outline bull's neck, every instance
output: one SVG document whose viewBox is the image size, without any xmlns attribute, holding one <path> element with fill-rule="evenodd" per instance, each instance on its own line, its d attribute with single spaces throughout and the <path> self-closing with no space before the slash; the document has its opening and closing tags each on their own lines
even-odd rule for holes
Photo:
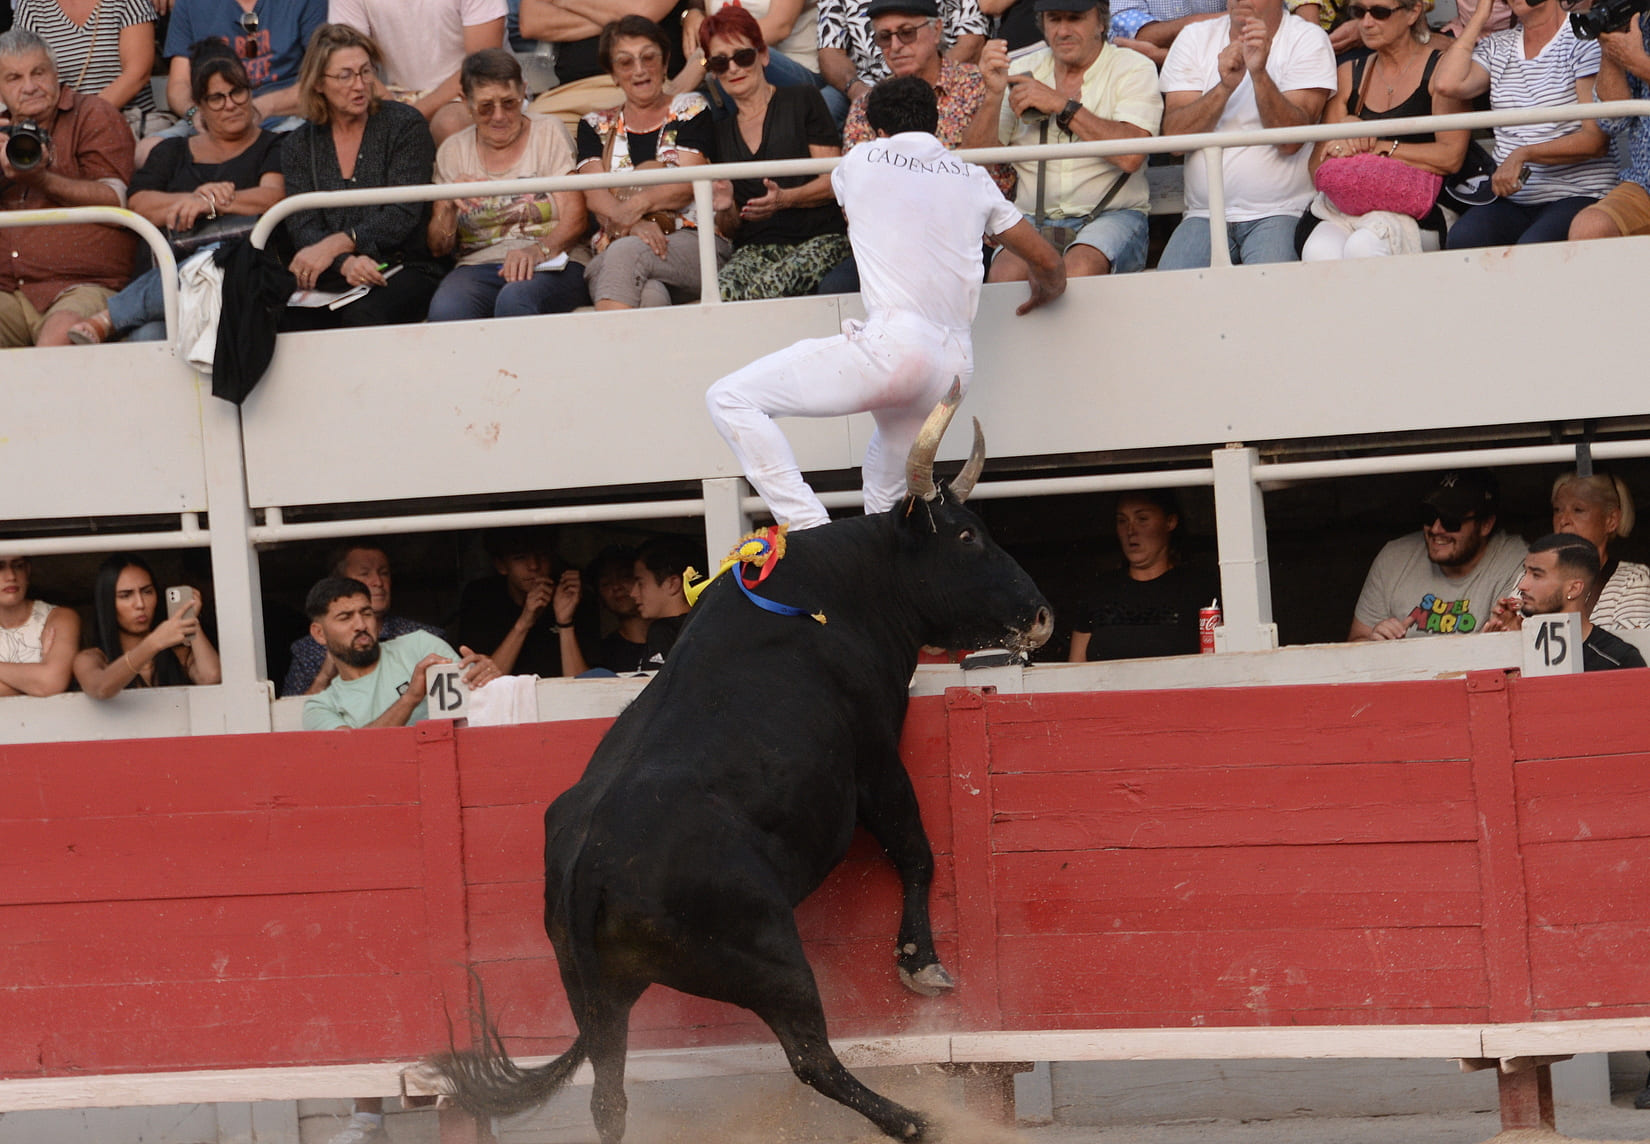
<svg viewBox="0 0 1650 1144">
<path fill-rule="evenodd" d="M 911 598 L 909 585 L 898 575 L 899 527 L 888 513 L 843 519 L 819 530 L 809 530 L 790 537 L 785 563 L 793 563 L 794 581 L 820 593 L 818 601 L 807 606 L 825 609 L 828 622 L 842 622 L 865 628 L 888 642 L 883 654 L 898 651 L 907 674 L 914 669 L 922 641 L 921 620 Z"/>
</svg>

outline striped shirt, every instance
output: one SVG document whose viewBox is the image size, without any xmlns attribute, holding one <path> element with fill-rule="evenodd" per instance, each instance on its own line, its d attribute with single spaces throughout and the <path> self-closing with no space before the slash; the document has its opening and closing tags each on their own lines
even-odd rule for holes
<svg viewBox="0 0 1650 1144">
<path fill-rule="evenodd" d="M 1146 24 L 1180 19 L 1192 15 L 1223 13 L 1227 11 L 1227 0 L 1117 0 L 1112 9 L 1109 30 L 1112 38 L 1134 38 Z"/>
<path fill-rule="evenodd" d="M 119 78 L 122 72 L 119 50 L 120 33 L 127 27 L 142 24 L 153 25 L 157 17 L 150 0 L 100 0 L 84 28 L 67 18 L 56 0 L 16 0 L 15 26 L 35 31 L 47 43 L 62 83 L 88 95 L 98 94 Z M 126 106 L 152 112 L 156 108 L 150 83 L 145 82 Z"/>
<path fill-rule="evenodd" d="M 1597 75 L 1601 52 L 1596 40 L 1578 40 L 1566 21 L 1533 59 L 1525 59 L 1522 29 L 1515 27 L 1480 38 L 1473 50 L 1473 60 L 1489 72 L 1492 107 L 1497 110 L 1571 105 L 1577 102 L 1577 81 Z M 1549 203 L 1576 196 L 1601 197 L 1617 184 L 1615 161 L 1609 155 L 1564 165 L 1532 164 L 1530 178 L 1510 199 L 1521 204 Z M 1499 166 L 1515 148 L 1546 143 L 1581 129 L 1580 121 L 1496 127 L 1493 160 Z"/>
<path fill-rule="evenodd" d="M 1590 618 L 1595 625 L 1621 630 L 1650 628 L 1650 569 L 1642 564 L 1623 561 L 1618 564 L 1591 611 Z"/>
</svg>

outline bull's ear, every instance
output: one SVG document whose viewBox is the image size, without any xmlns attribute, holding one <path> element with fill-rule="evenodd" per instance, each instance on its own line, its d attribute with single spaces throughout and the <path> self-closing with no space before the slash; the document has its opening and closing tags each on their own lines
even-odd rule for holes
<svg viewBox="0 0 1650 1144">
<path fill-rule="evenodd" d="M 896 511 L 903 527 L 925 535 L 932 535 L 937 529 L 933 517 L 933 511 L 936 500 L 909 492 Z"/>
</svg>

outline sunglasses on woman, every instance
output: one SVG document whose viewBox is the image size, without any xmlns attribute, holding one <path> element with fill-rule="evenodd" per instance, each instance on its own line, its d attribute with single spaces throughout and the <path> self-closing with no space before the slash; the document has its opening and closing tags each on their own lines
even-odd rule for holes
<svg viewBox="0 0 1650 1144">
<path fill-rule="evenodd" d="M 731 65 L 736 65 L 742 69 L 750 69 L 754 64 L 758 55 L 757 49 L 746 47 L 727 55 L 720 54 L 707 57 L 705 65 L 708 71 L 715 75 L 725 74 Z"/>
<path fill-rule="evenodd" d="M 1349 4 L 1345 10 L 1352 21 L 1360 21 L 1366 14 L 1372 16 L 1379 21 L 1384 21 L 1390 18 L 1398 12 L 1404 10 L 1402 7 L 1390 7 L 1382 5 L 1375 5 Z"/>
</svg>

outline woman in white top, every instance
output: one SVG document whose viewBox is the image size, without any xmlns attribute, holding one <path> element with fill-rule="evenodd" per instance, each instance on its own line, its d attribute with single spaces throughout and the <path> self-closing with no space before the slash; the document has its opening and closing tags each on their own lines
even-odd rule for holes
<svg viewBox="0 0 1650 1144">
<path fill-rule="evenodd" d="M 31 563 L 26 557 L 0 555 L 0 696 L 28 695 L 45 696 L 66 691 L 79 642 L 80 626 L 78 615 L 71 609 L 28 598 Z"/>
<path fill-rule="evenodd" d="M 1583 478 L 1573 471 L 1562 474 L 1554 481 L 1551 498 L 1554 532 L 1576 534 L 1596 544 L 1602 567 L 1589 617 L 1595 625 L 1619 629 L 1650 629 L 1650 569 L 1643 564 L 1614 560 L 1608 555 L 1608 544 L 1631 533 L 1635 517 L 1633 501 L 1626 484 L 1619 477 L 1598 472 Z"/>
</svg>

